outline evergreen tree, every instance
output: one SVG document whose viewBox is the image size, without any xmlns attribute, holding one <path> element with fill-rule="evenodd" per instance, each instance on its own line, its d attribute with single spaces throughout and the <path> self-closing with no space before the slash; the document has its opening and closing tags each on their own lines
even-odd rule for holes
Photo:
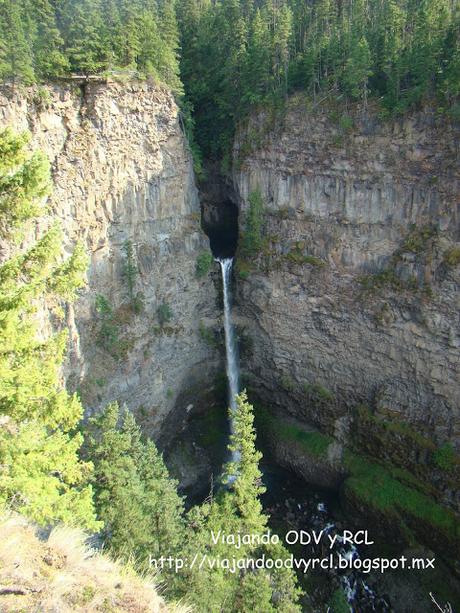
<svg viewBox="0 0 460 613">
<path fill-rule="evenodd" d="M 183 538 L 183 502 L 176 492 L 176 482 L 170 479 L 164 463 L 153 442 L 142 440 L 140 429 L 131 413 L 127 409 L 120 415 L 118 404 L 112 403 L 98 416 L 91 418 L 87 433 L 86 452 L 94 464 L 94 481 L 95 501 L 98 518 L 104 522 L 104 534 L 110 548 L 118 555 L 134 556 L 139 564 L 148 567 L 149 555 L 170 555 L 176 553 Z"/>
<path fill-rule="evenodd" d="M 78 454 L 82 439 L 75 429 L 82 416 L 82 407 L 76 396 L 69 396 L 60 384 L 60 371 L 66 346 L 66 333 L 55 334 L 44 340 L 39 337 L 35 317 L 36 306 L 42 302 L 58 307 L 63 299 L 71 300 L 84 281 L 87 259 L 80 247 L 69 260 L 62 262 L 62 235 L 56 225 L 31 247 L 20 251 L 0 266 L 0 502 L 44 525 L 60 521 L 93 529 L 97 528 L 92 503 L 92 491 L 88 484 L 92 465 L 79 461 Z M 6 130 L 0 134 L 0 227 L 4 230 L 27 220 L 40 212 L 39 206 L 49 189 L 49 172 L 43 156 L 28 153 L 26 147 L 27 137 Z"/>
<path fill-rule="evenodd" d="M 68 12 L 67 17 L 68 29 L 66 44 L 66 52 L 72 71 L 82 73 L 86 75 L 100 72 L 106 68 L 108 60 L 105 54 L 107 50 L 104 43 L 102 19 L 99 0 L 81 0 L 74 2 L 68 1 Z"/>
<path fill-rule="evenodd" d="M 141 34 L 139 24 L 143 20 L 144 12 L 136 1 L 126 0 L 120 0 L 120 7 L 119 7 L 121 23 L 121 29 L 120 33 L 121 47 L 120 65 L 134 70 L 138 65 L 138 57 L 142 50 L 142 42 L 146 43 L 147 41 L 140 41 Z M 147 65 L 148 49 L 144 53 L 144 58 L 140 60 L 141 64 L 140 69 L 143 70 L 142 61 Z M 157 25 L 154 19 L 151 15 L 150 20 L 154 27 Z M 153 38 L 156 33 L 152 33 Z M 156 48 L 154 44 L 152 48 Z"/>
<path fill-rule="evenodd" d="M 174 0 L 161 0 L 159 9 L 158 27 L 162 43 L 160 47 L 162 51 L 162 64 L 159 68 L 159 72 L 162 78 L 173 90 L 177 94 L 183 94 L 183 89 L 179 74 L 180 73 L 179 64 L 179 33 Z"/>
<path fill-rule="evenodd" d="M 255 533 L 261 532 L 265 526 L 267 518 L 263 513 L 259 496 L 266 491 L 262 484 L 262 475 L 258 466 L 263 455 L 255 448 L 256 435 L 254 425 L 253 407 L 249 404 L 246 392 L 242 392 L 237 398 L 237 410 L 231 415 L 234 431 L 230 438 L 229 449 L 238 457 L 238 461 L 227 464 L 224 470 L 224 481 L 228 481 L 230 491 L 233 492 L 231 498 L 235 505 L 237 514 L 241 518 L 245 528 L 248 532 L 255 531 Z"/>
<path fill-rule="evenodd" d="M 360 39 L 352 38 L 350 52 L 343 72 L 342 79 L 345 91 L 353 98 L 360 98 L 366 101 L 368 88 L 368 81 L 369 77 L 372 73 L 371 68 L 371 59 L 369 46 L 365 37 L 361 37 Z"/>
<path fill-rule="evenodd" d="M 103 50 L 103 55 L 106 60 L 108 69 L 112 70 L 122 65 L 121 59 L 123 46 L 122 29 L 122 23 L 118 4 L 116 0 L 101 0 L 101 12 L 103 19 L 101 34 L 101 42 Z"/>
<path fill-rule="evenodd" d="M 179 578 L 175 587 L 177 595 L 187 595 L 202 613 L 225 610 L 231 612 L 245 611 L 299 613 L 300 609 L 297 603 L 299 593 L 294 572 L 285 568 L 278 570 L 248 569 L 233 573 L 219 567 L 206 564 L 207 559 L 260 558 L 264 553 L 266 557 L 284 559 L 289 555 L 282 545 L 260 545 L 243 542 L 238 549 L 218 539 L 217 543 L 212 542 L 212 535 L 262 535 L 267 529 L 267 517 L 262 510 L 260 495 L 264 490 L 258 465 L 261 457 L 255 446 L 256 435 L 253 424 L 253 410 L 244 391 L 237 399 L 238 408 L 234 415 L 234 433 L 231 438 L 230 450 L 238 453 L 240 459 L 225 466 L 223 482 L 227 484 L 208 502 L 191 510 L 188 515 L 187 541 L 184 546 L 185 553 L 191 560 L 196 554 L 206 563 L 185 570 L 183 578 Z"/>
<path fill-rule="evenodd" d="M 30 43 L 27 39 L 23 21 L 23 17 L 19 3 L 15 0 L 0 0 L 0 39 L 2 42 L 0 48 L 0 79 L 11 82 L 14 86 L 19 81 L 27 85 L 33 83 L 35 79 L 33 67 L 33 57 Z"/>
<path fill-rule="evenodd" d="M 32 15 L 36 25 L 33 48 L 35 71 L 38 77 L 42 79 L 51 78 L 64 74 L 69 68 L 67 60 L 63 52 L 63 40 L 56 23 L 56 15 L 53 6 L 49 0 L 34 0 L 33 5 L 33 11 Z"/>
<path fill-rule="evenodd" d="M 245 68 L 243 84 L 244 90 L 243 100 L 249 107 L 262 101 L 270 89 L 271 85 L 270 62 L 270 52 L 271 40 L 267 22 L 263 18 L 259 8 L 255 13 L 251 25 L 249 37 L 247 58 Z"/>
</svg>

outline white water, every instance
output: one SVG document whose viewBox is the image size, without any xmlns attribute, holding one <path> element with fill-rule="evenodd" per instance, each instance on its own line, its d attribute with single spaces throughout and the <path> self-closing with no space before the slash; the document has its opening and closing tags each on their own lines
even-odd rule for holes
<svg viewBox="0 0 460 613">
<path fill-rule="evenodd" d="M 233 262 L 233 258 L 217 259 L 220 264 L 222 272 L 223 284 L 224 310 L 224 321 L 226 354 L 226 367 L 229 390 L 229 402 L 230 412 L 231 430 L 233 433 L 233 416 L 237 408 L 236 397 L 240 391 L 239 386 L 239 364 L 237 347 L 235 333 L 232 321 L 231 312 L 232 303 L 231 296 L 231 278 Z M 239 454 L 234 452 L 232 454 L 232 461 L 239 461 Z"/>
</svg>

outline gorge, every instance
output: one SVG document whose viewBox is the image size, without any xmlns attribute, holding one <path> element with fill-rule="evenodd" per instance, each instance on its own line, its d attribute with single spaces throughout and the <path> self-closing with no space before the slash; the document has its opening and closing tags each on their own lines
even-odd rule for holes
<svg viewBox="0 0 460 613">
<path fill-rule="evenodd" d="M 459 497 L 459 420 L 458 241 L 458 128 L 427 109 L 403 119 L 381 121 L 372 110 L 349 109 L 353 127 L 342 127 L 333 108 L 307 112 L 303 99 L 292 97 L 283 120 L 274 123 L 260 111 L 236 134 L 232 176 L 214 171 L 198 194 L 190 151 L 180 126 L 178 107 L 166 89 L 147 81 L 124 84 L 100 82 L 49 86 L 46 105 L 31 87 L 26 96 L 4 91 L 0 97 L 0 122 L 31 131 L 33 143 L 46 152 L 52 163 L 54 187 L 49 214 L 61 219 L 68 248 L 80 238 L 91 256 L 87 286 L 61 322 L 45 307 L 40 314 L 43 333 L 65 324 L 71 331 L 69 357 L 63 374 L 70 390 L 78 390 L 89 416 L 115 400 L 130 407 L 146 432 L 156 439 L 185 491 L 207 493 L 210 475 L 222 464 L 226 438 L 225 331 L 229 339 L 228 302 L 223 326 L 222 284 L 217 264 L 209 257 L 209 244 L 221 262 L 224 284 L 235 289 L 234 315 L 241 361 L 241 382 L 255 406 L 259 437 L 271 467 L 282 467 L 301 478 L 313 497 L 331 491 L 342 525 L 361 527 L 372 518 L 373 534 L 381 547 L 390 539 L 398 551 L 434 551 L 441 561 L 434 589 L 442 582 L 446 600 L 458 597 Z M 263 204 L 260 247 L 251 255 L 243 250 L 255 194 Z M 227 358 L 231 390 L 237 390 L 236 346 Z M 136 263 L 134 293 L 130 293 L 125 271 L 130 256 Z M 407 578 L 407 593 L 420 596 L 427 587 Z M 143 304 L 138 313 L 129 307 L 134 297 Z M 395 583 L 392 604 L 405 591 Z M 222 438 L 207 445 L 218 429 Z"/>
<path fill-rule="evenodd" d="M 460 609 L 460 207 L 460 8 L 458 0 L 1 0 L 0 5 L 0 610 L 10 613 L 148 613 L 454 613 Z"/>
</svg>

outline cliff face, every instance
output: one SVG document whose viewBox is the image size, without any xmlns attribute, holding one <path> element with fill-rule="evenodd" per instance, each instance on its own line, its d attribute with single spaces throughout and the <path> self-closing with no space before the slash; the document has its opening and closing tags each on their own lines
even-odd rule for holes
<svg viewBox="0 0 460 613">
<path fill-rule="evenodd" d="M 54 193 L 50 200 L 50 212 L 61 220 L 69 247 L 78 239 L 84 241 L 90 255 L 87 289 L 83 291 L 75 305 L 67 309 L 66 322 L 72 331 L 68 371 L 73 373 L 68 382 L 72 388 L 79 389 L 87 406 L 94 409 L 112 400 L 118 400 L 137 410 L 148 426 L 157 431 L 164 418 L 175 405 L 184 408 L 197 400 L 191 389 L 213 371 L 216 357 L 199 336 L 199 322 L 213 319 L 215 312 L 215 291 L 211 280 L 195 278 L 196 257 L 209 246 L 200 228 L 200 211 L 190 155 L 179 125 L 178 110 L 170 92 L 148 83 L 120 84 L 91 83 L 83 86 L 42 88 L 15 95 L 0 95 L 0 124 L 31 131 L 33 144 L 46 152 L 52 162 Z M 135 265 L 134 288 L 131 294 L 126 269 L 129 263 Z M 132 242 L 133 257 L 127 258 L 126 241 Z M 39 228 L 47 224 L 45 219 L 38 224 Z"/>
<path fill-rule="evenodd" d="M 327 111 L 311 113 L 300 103 L 292 102 L 285 118 L 276 129 L 262 113 L 240 132 L 236 141 L 234 181 L 238 193 L 243 233 L 251 192 L 260 190 L 265 205 L 264 224 L 264 245 L 256 261 L 239 263 L 242 278 L 237 280 L 240 324 L 251 338 L 244 366 L 248 383 L 263 404 L 298 420 L 301 427 L 320 429 L 340 444 L 328 450 L 332 464 L 345 444 L 433 479 L 440 498 L 458 504 L 451 480 L 445 479 L 431 459 L 438 446 L 447 442 L 460 447 L 460 375 L 458 314 L 459 294 L 459 189 L 458 156 L 459 132 L 427 112 L 401 121 L 380 122 L 374 114 L 342 116 Z"/>
</svg>

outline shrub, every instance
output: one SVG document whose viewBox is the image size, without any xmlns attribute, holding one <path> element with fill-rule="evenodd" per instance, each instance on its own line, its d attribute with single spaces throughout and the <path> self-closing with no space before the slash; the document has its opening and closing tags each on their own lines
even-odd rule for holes
<svg viewBox="0 0 460 613">
<path fill-rule="evenodd" d="M 287 375 L 283 375 L 281 379 L 281 384 L 284 389 L 289 392 L 294 392 L 295 388 L 295 382 Z"/>
<path fill-rule="evenodd" d="M 452 445 L 449 443 L 444 443 L 439 449 L 434 452 L 433 457 L 434 462 L 437 467 L 445 471 L 449 471 L 454 467 L 455 463 L 455 452 Z"/>
<path fill-rule="evenodd" d="M 334 394 L 326 388 L 321 385 L 317 383 L 309 384 L 305 383 L 303 387 L 306 394 L 313 400 L 317 402 L 332 402 L 334 399 Z"/>
<path fill-rule="evenodd" d="M 264 205 L 261 193 L 259 189 L 258 189 L 250 193 L 248 200 L 249 204 L 249 207 L 247 215 L 245 231 L 241 239 L 241 249 L 244 257 L 254 257 L 259 253 L 263 245 L 262 236 L 264 213 Z"/>
<path fill-rule="evenodd" d="M 361 276 L 359 281 L 363 289 L 367 291 L 371 291 L 387 287 L 395 290 L 399 290 L 403 289 L 403 284 L 401 280 L 397 275 L 393 269 L 387 269 L 377 273 Z"/>
<path fill-rule="evenodd" d="M 237 260 L 237 270 L 239 277 L 243 280 L 245 280 L 249 278 L 251 267 L 249 263 L 243 260 Z"/>
<path fill-rule="evenodd" d="M 131 241 L 128 240 L 123 243 L 123 250 L 125 254 L 125 260 L 123 264 L 122 275 L 126 282 L 131 306 L 134 313 L 139 314 L 143 308 L 143 295 L 139 291 L 135 296 L 134 292 L 135 284 L 138 273 L 138 269 L 135 257 L 134 248 Z"/>
<path fill-rule="evenodd" d="M 299 265 L 306 264 L 316 267 L 321 267 L 325 266 L 325 262 L 319 258 L 311 255 L 304 255 L 301 249 L 295 247 L 284 257 L 289 261 Z"/>
<path fill-rule="evenodd" d="M 164 326 L 166 324 L 172 319 L 173 315 L 171 308 L 167 303 L 163 302 L 157 309 L 157 315 L 160 325 L 160 326 Z"/>
<path fill-rule="evenodd" d="M 211 347 L 218 347 L 218 342 L 214 333 L 213 329 L 206 327 L 202 320 L 199 324 L 199 333 L 201 338 L 205 343 Z"/>
<path fill-rule="evenodd" d="M 402 247 L 402 251 L 418 254 L 423 252 L 427 249 L 429 240 L 437 235 L 437 227 L 430 225 L 426 225 L 420 227 L 412 226 L 409 233 L 406 237 Z"/>
<path fill-rule="evenodd" d="M 213 265 L 214 259 L 212 255 L 209 251 L 204 251 L 198 255 L 196 262 L 196 273 L 197 279 L 208 275 L 212 265 Z"/>
<path fill-rule="evenodd" d="M 114 356 L 117 352 L 117 346 L 119 342 L 118 328 L 114 320 L 113 308 L 107 299 L 102 295 L 97 295 L 95 305 L 97 314 L 98 314 L 100 323 L 96 338 L 96 343 L 102 348 Z"/>
<path fill-rule="evenodd" d="M 460 247 L 453 247 L 444 252 L 443 259 L 444 264 L 450 267 L 454 267 L 460 265 Z"/>
<path fill-rule="evenodd" d="M 353 126 L 353 120 L 350 116 L 346 115 L 344 115 L 340 118 L 339 123 L 339 125 L 341 129 L 345 132 L 352 130 Z"/>
</svg>

